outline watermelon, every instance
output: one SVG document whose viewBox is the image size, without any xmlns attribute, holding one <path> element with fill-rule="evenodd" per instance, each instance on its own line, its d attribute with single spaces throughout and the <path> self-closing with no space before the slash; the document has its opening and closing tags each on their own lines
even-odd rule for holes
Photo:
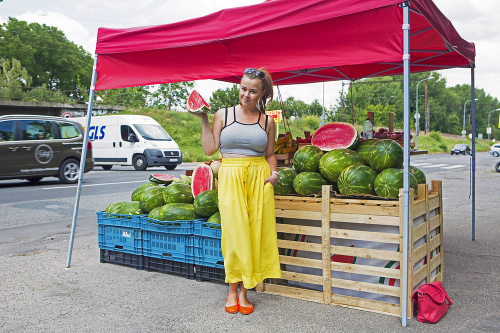
<svg viewBox="0 0 500 333">
<path fill-rule="evenodd" d="M 367 166 L 358 164 L 349 166 L 343 170 L 339 177 L 337 182 L 339 190 L 342 195 L 357 194 L 366 194 L 375 195 L 374 186 L 374 181 L 378 174 L 374 170 Z"/>
<path fill-rule="evenodd" d="M 213 172 L 210 166 L 206 164 L 199 164 L 193 171 L 191 182 L 192 191 L 194 199 L 200 193 L 208 190 L 212 190 L 214 187 L 214 181 Z"/>
<path fill-rule="evenodd" d="M 219 209 L 218 208 L 218 190 L 208 190 L 198 194 L 195 198 L 193 204 L 194 204 L 194 208 L 197 214 L 202 216 L 209 217 L 216 213 Z"/>
<path fill-rule="evenodd" d="M 293 167 L 298 173 L 303 172 L 319 172 L 319 163 L 320 159 L 324 152 L 319 147 L 312 145 L 308 145 L 310 146 L 305 146 L 298 149 L 295 153 L 293 159 Z"/>
<path fill-rule="evenodd" d="M 145 212 L 148 213 L 154 208 L 161 206 L 165 204 L 164 195 L 165 187 L 156 186 L 158 187 L 151 187 L 144 190 L 139 199 L 141 209 Z"/>
<path fill-rule="evenodd" d="M 112 213 L 121 214 L 120 211 L 123 205 L 127 203 L 127 201 L 118 201 L 120 202 L 116 202 L 109 204 L 105 210 L 106 213 Z"/>
<path fill-rule="evenodd" d="M 410 166 L 410 172 L 414 175 L 417 180 L 418 184 L 426 184 L 426 177 L 423 171 L 420 169 L 416 167 L 412 166 Z"/>
<path fill-rule="evenodd" d="M 353 125 L 343 122 L 332 122 L 334 123 L 329 123 L 322 126 L 313 134 L 311 141 L 312 145 L 317 146 L 324 151 L 330 151 L 334 149 L 344 148 L 355 149 L 359 140 L 359 133 Z"/>
<path fill-rule="evenodd" d="M 220 212 L 216 212 L 216 213 L 209 217 L 209 218 L 207 221 L 208 223 L 219 224 L 216 226 L 209 225 L 209 227 L 214 227 L 217 229 L 221 229 L 221 221 Z"/>
<path fill-rule="evenodd" d="M 175 176 L 172 180 L 172 183 L 180 183 L 185 184 L 191 186 L 191 176 L 181 175 L 180 178 L 175 178 Z M 171 184 L 167 184 L 166 186 L 170 185 Z"/>
<path fill-rule="evenodd" d="M 400 169 L 392 168 L 388 168 L 379 173 L 376 178 L 374 184 L 374 188 L 377 195 L 383 197 L 397 198 L 399 194 L 399 189 L 404 187 L 404 170 Z M 416 178 L 410 172 L 410 187 L 414 189 L 415 198 L 418 193 L 418 183 Z"/>
<path fill-rule="evenodd" d="M 337 182 L 340 175 L 343 170 L 349 166 L 359 164 L 364 165 L 364 160 L 359 154 L 354 151 L 350 149 L 336 149 L 326 153 L 321 157 L 319 165 L 319 171 L 323 177 L 333 182 Z"/>
<path fill-rule="evenodd" d="M 172 183 L 165 188 L 164 195 L 164 199 L 166 204 L 173 203 L 188 203 L 192 204 L 194 200 L 192 193 L 191 187 L 189 185 L 181 183 Z"/>
<path fill-rule="evenodd" d="M 151 174 L 149 178 L 150 183 L 151 182 L 154 182 L 158 184 L 170 184 L 175 177 L 174 175 L 168 174 Z"/>
<path fill-rule="evenodd" d="M 133 215 L 140 215 L 145 214 L 140 207 L 140 203 L 137 201 L 130 201 L 132 202 L 127 202 L 121 206 L 120 213 L 120 214 Z"/>
<path fill-rule="evenodd" d="M 369 153 L 369 159 L 370 167 L 376 171 L 380 172 L 388 168 L 401 168 L 403 163 L 404 156 L 404 152 L 402 147 L 396 141 L 389 139 L 384 139 L 376 142 L 371 146 Z"/>
<path fill-rule="evenodd" d="M 371 147 L 374 143 L 378 141 L 378 139 L 367 139 L 369 140 L 364 140 L 359 142 L 357 147 L 356 147 L 355 151 L 362 156 L 365 161 L 365 165 L 369 165 L 369 151 Z"/>
<path fill-rule="evenodd" d="M 314 172 L 302 172 L 295 177 L 293 181 L 293 185 L 294 189 L 299 195 L 304 196 L 321 193 L 323 185 L 329 185 L 328 181 L 320 173 Z"/>
<path fill-rule="evenodd" d="M 136 188 L 133 192 L 131 196 L 131 200 L 134 201 L 139 201 L 140 196 L 143 192 L 146 189 L 150 187 L 157 186 L 160 184 L 153 182 L 149 182 L 144 184 L 143 184 Z"/>
<path fill-rule="evenodd" d="M 158 220 L 167 221 L 187 221 L 196 219 L 197 217 L 193 204 L 183 203 L 170 203 L 163 206 L 159 208 L 158 213 Z"/>
<path fill-rule="evenodd" d="M 210 106 L 196 90 L 193 90 L 190 95 L 187 102 L 188 111 L 194 112 L 197 113 L 204 113 L 208 112 L 211 108 Z"/>
<path fill-rule="evenodd" d="M 293 187 L 293 180 L 297 176 L 297 172 L 294 169 L 286 167 L 278 167 L 277 170 L 280 175 L 278 180 L 274 187 L 274 195 L 287 195 L 296 193 Z"/>
<path fill-rule="evenodd" d="M 164 206 L 160 206 L 151 210 L 148 215 L 149 218 L 158 220 L 160 216 L 160 209 Z"/>
</svg>

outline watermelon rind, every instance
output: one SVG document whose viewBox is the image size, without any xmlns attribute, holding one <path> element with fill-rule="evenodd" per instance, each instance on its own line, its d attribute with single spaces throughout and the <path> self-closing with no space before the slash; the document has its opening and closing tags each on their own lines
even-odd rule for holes
<svg viewBox="0 0 500 333">
<path fill-rule="evenodd" d="M 115 202 L 108 205 L 105 210 L 106 213 L 111 213 L 120 214 L 120 211 L 123 205 L 127 203 L 129 201 L 117 201 L 119 202 Z"/>
<path fill-rule="evenodd" d="M 426 184 L 426 177 L 424 172 L 420 169 L 414 166 L 410 166 L 410 172 L 414 175 L 417 180 L 418 184 Z"/>
<path fill-rule="evenodd" d="M 166 187 L 158 186 L 156 187 L 151 187 L 144 190 L 139 199 L 141 209 L 145 212 L 148 213 L 153 209 L 157 207 L 162 206 L 165 204 L 164 196 L 163 191 L 164 193 Z"/>
<path fill-rule="evenodd" d="M 337 183 L 339 191 L 342 195 L 363 194 L 375 195 L 374 186 L 374 181 L 377 176 L 377 172 L 367 166 L 357 164 L 359 165 L 352 165 L 343 170 L 338 179 Z"/>
<path fill-rule="evenodd" d="M 337 182 L 340 175 L 343 170 L 349 166 L 359 164 L 365 164 L 364 160 L 359 154 L 354 151 L 350 149 L 336 149 L 326 153 L 321 157 L 319 165 L 319 171 L 323 177 L 333 182 Z"/>
<path fill-rule="evenodd" d="M 208 190 L 198 194 L 195 198 L 193 203 L 194 207 L 196 213 L 202 216 L 209 217 L 216 213 L 219 210 L 218 205 L 218 190 Z"/>
<path fill-rule="evenodd" d="M 369 152 L 371 147 L 375 142 L 380 141 L 377 139 L 367 139 L 369 140 L 364 140 L 359 142 L 357 147 L 356 147 L 355 151 L 362 156 L 365 161 L 366 166 L 367 165 L 371 165 L 369 163 Z"/>
<path fill-rule="evenodd" d="M 296 170 L 288 167 L 278 167 L 277 170 L 279 174 L 279 178 L 274 187 L 274 195 L 288 195 L 296 193 L 293 187 L 293 181 L 298 174 Z"/>
<path fill-rule="evenodd" d="M 350 149 L 355 149 L 359 141 L 359 133 L 353 125 L 345 122 L 333 122 L 321 126 L 313 135 L 311 141 L 312 145 L 319 147 L 324 151 L 328 151 L 345 148 Z"/>
<path fill-rule="evenodd" d="M 312 145 L 308 145 L 300 148 L 295 152 L 293 159 L 293 167 L 298 173 L 303 172 L 319 172 L 319 161 L 323 154 L 322 148 Z"/>
<path fill-rule="evenodd" d="M 399 191 L 404 185 L 404 170 L 400 169 L 392 168 L 388 168 L 379 173 L 375 179 L 374 186 L 375 194 L 381 197 L 392 198 L 397 198 L 399 195 Z M 410 187 L 414 189 L 414 196 L 416 197 L 418 193 L 418 183 L 416 178 L 410 172 Z"/>
<path fill-rule="evenodd" d="M 293 186 L 296 193 L 302 196 L 314 195 L 321 193 L 323 185 L 328 185 L 329 183 L 320 173 L 316 172 L 302 172 L 295 177 L 293 181 Z"/>
<path fill-rule="evenodd" d="M 207 221 L 210 228 L 214 227 L 217 229 L 221 229 L 221 219 L 220 212 L 216 212 L 216 213 L 209 217 Z M 216 224 L 215 226 L 213 225 Z"/>
<path fill-rule="evenodd" d="M 149 178 L 150 183 L 151 182 L 154 182 L 158 184 L 170 184 L 175 177 L 174 175 L 168 174 L 151 174 Z"/>
<path fill-rule="evenodd" d="M 141 215 L 145 214 L 141 209 L 139 201 L 130 201 L 132 202 L 127 202 L 121 206 L 121 208 L 119 212 L 120 214 L 131 215 Z"/>
<path fill-rule="evenodd" d="M 165 221 L 190 221 L 196 219 L 197 217 L 193 204 L 183 203 L 170 203 L 163 206 L 159 207 L 158 214 L 158 220 Z"/>
<path fill-rule="evenodd" d="M 191 186 L 183 183 L 173 183 L 165 187 L 164 194 L 164 199 L 166 204 L 173 203 L 193 203 L 194 199 L 192 192 Z"/>
<path fill-rule="evenodd" d="M 208 190 L 212 190 L 214 187 L 214 179 L 213 172 L 209 165 L 205 164 L 199 164 L 193 171 L 191 179 L 191 184 L 192 192 L 194 199 L 200 193 Z"/>
<path fill-rule="evenodd" d="M 388 168 L 401 168 L 403 164 L 404 157 L 404 153 L 403 149 L 400 144 L 393 140 L 389 139 L 385 139 L 375 142 L 371 147 L 369 153 L 369 163 L 371 168 L 378 172 L 380 172 Z"/>
<path fill-rule="evenodd" d="M 144 191 L 146 189 L 155 186 L 159 186 L 159 184 L 155 182 L 148 182 L 146 183 L 141 185 L 136 188 L 133 192 L 131 196 L 131 200 L 134 201 L 139 201 L 140 196 Z"/>
</svg>

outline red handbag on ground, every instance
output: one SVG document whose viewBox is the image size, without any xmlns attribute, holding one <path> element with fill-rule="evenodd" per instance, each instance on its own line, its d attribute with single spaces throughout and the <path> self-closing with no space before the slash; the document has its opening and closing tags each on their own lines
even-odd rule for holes
<svg viewBox="0 0 500 333">
<path fill-rule="evenodd" d="M 435 323 L 441 319 L 446 313 L 448 309 L 453 303 L 445 291 L 440 281 L 436 281 L 434 282 L 421 285 L 414 293 L 412 297 L 415 303 L 415 308 L 417 312 L 417 320 L 422 322 L 431 323 Z"/>
</svg>

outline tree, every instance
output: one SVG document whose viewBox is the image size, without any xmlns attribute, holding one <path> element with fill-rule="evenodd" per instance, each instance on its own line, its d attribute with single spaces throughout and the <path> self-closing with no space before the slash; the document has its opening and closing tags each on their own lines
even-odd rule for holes
<svg viewBox="0 0 500 333">
<path fill-rule="evenodd" d="M 28 86 L 31 84 L 32 78 L 24 68 L 22 68 L 20 61 L 16 59 L 9 60 L 4 58 L 0 58 L 0 97 L 3 99 L 22 100 L 23 93 L 22 86 Z"/>
<path fill-rule="evenodd" d="M 9 59 L 14 58 L 19 60 L 33 79 L 32 84 L 36 87 L 40 87 L 45 83 L 49 89 L 75 90 L 79 81 L 90 84 L 91 80 L 93 59 L 89 53 L 66 38 L 63 32 L 54 27 L 21 21 L 10 17 L 7 22 L 0 26 L 0 57 Z"/>
<path fill-rule="evenodd" d="M 176 106 L 184 108 L 185 105 L 189 96 L 188 90 L 192 90 L 194 86 L 194 81 L 187 81 L 185 82 L 179 82 L 168 84 L 161 84 L 156 86 L 151 94 L 151 99 L 150 104 L 163 107 Z"/>
<path fill-rule="evenodd" d="M 145 87 L 139 86 L 141 87 L 132 87 L 115 89 L 103 90 L 96 92 L 96 102 L 107 105 L 122 105 L 136 108 L 145 107 L 149 92 Z"/>
<path fill-rule="evenodd" d="M 239 104 L 239 89 L 238 85 L 234 84 L 229 88 L 224 89 L 226 90 L 218 89 L 213 92 L 210 98 L 211 112 L 214 113 L 219 109 L 233 106 Z"/>
</svg>

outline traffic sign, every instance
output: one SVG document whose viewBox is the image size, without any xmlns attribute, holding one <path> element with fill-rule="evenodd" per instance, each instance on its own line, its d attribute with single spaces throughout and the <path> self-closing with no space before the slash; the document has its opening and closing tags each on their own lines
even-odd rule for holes
<svg viewBox="0 0 500 333">
<path fill-rule="evenodd" d="M 71 113 L 67 112 L 66 112 L 62 114 L 62 117 L 65 118 L 71 118 L 72 117 Z"/>
</svg>

